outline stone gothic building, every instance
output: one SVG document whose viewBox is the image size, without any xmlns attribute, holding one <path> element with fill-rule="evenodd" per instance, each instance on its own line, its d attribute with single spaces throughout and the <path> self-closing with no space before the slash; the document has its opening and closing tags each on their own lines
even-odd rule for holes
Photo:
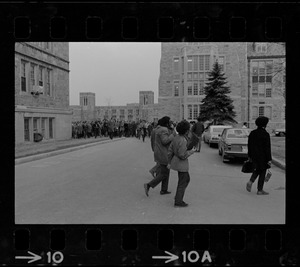
<svg viewBox="0 0 300 267">
<path fill-rule="evenodd" d="M 62 42 L 20 42 L 15 44 L 15 139 L 16 143 L 21 143 L 25 141 L 33 141 L 34 137 L 34 133 L 42 133 L 45 139 L 49 139 L 62 140 L 71 138 L 71 125 L 72 111 L 69 107 L 69 47 L 68 43 Z"/>
<path fill-rule="evenodd" d="M 158 108 L 158 104 L 154 103 L 154 91 L 139 91 L 139 103 L 133 103 L 122 106 L 96 106 L 95 99 L 95 93 L 90 92 L 80 93 L 80 105 L 75 105 L 69 106 L 73 109 L 73 114 L 72 121 L 87 121 L 108 119 L 112 118 L 118 120 L 130 121 L 134 121 L 145 120 L 150 122 L 157 121 L 159 117 Z"/>
<path fill-rule="evenodd" d="M 193 43 L 162 43 L 161 52 L 158 104 L 160 108 L 159 117 L 166 115 L 170 116 L 172 120 L 177 121 L 184 119 L 191 120 L 195 120 L 201 111 L 200 106 L 202 100 L 205 96 L 204 87 L 213 64 L 217 60 L 225 74 L 227 78 L 227 84 L 231 90 L 230 96 L 233 100 L 235 109 L 237 116 L 235 119 L 240 123 L 247 122 L 251 127 L 255 127 L 255 119 L 262 114 L 270 118 L 269 127 L 274 128 L 284 127 L 285 123 L 285 45 L 281 43 L 237 43 L 195 42 Z"/>
</svg>

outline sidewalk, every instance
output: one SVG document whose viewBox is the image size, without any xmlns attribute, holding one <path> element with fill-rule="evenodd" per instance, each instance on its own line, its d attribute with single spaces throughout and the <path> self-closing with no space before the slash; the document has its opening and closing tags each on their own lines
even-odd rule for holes
<svg viewBox="0 0 300 267">
<path fill-rule="evenodd" d="M 54 156 L 60 154 L 66 153 L 84 148 L 95 145 L 95 144 L 112 142 L 125 139 L 125 137 L 120 137 L 122 138 L 117 137 L 112 140 L 106 136 L 101 138 L 74 139 L 59 141 L 50 140 L 46 140 L 36 143 L 25 143 L 16 145 L 15 150 L 15 165 L 48 157 Z"/>
<path fill-rule="evenodd" d="M 279 137 L 271 136 L 271 148 L 273 161 L 271 162 L 278 167 L 285 170 L 286 169 L 285 158 L 285 141 L 286 143 L 285 137 Z"/>
<path fill-rule="evenodd" d="M 286 169 L 286 165 L 285 162 L 282 161 L 278 159 L 273 156 L 272 157 L 272 163 L 276 166 L 284 170 Z"/>
</svg>

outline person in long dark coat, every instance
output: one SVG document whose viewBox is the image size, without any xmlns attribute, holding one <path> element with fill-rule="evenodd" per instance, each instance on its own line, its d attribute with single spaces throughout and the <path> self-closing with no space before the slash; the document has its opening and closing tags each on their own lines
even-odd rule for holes
<svg viewBox="0 0 300 267">
<path fill-rule="evenodd" d="M 263 116 L 261 116 L 256 119 L 255 124 L 257 125 L 257 129 L 253 130 L 250 134 L 248 138 L 248 154 L 249 160 L 254 163 L 254 170 L 249 181 L 247 183 L 246 188 L 250 193 L 252 184 L 254 183 L 257 177 L 259 177 L 257 187 L 258 191 L 257 192 L 258 195 L 265 195 L 270 194 L 263 190 L 264 183 L 266 172 L 271 166 L 272 157 L 271 152 L 271 146 L 270 135 L 265 129 L 268 123 L 269 119 Z"/>
</svg>

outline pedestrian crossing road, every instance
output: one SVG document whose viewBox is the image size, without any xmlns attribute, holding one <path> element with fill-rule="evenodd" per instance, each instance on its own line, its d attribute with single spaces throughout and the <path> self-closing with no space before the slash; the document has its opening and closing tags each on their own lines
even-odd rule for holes
<svg viewBox="0 0 300 267">
<path fill-rule="evenodd" d="M 190 156 L 190 172 L 191 180 L 186 192 L 184 201 L 190 204 L 185 208 L 174 208 L 174 199 L 177 183 L 177 172 L 171 170 L 169 188 L 172 194 L 166 195 L 159 195 L 160 185 L 154 189 L 150 189 L 148 198 L 145 194 L 143 184 L 151 180 L 149 169 L 154 166 L 153 155 L 148 137 L 144 142 L 135 138 L 128 138 L 120 141 L 101 144 L 75 151 L 43 159 L 25 163 L 15 166 L 15 223 L 20 224 L 285 224 L 285 172 L 273 165 L 272 170 L 273 175 L 263 188 L 271 194 L 267 196 L 256 196 L 256 181 L 253 185 L 251 193 L 247 192 L 245 187 L 250 175 L 241 172 L 242 162 L 223 163 L 216 148 L 211 148 L 206 144 L 202 143 L 201 152 Z"/>
</svg>

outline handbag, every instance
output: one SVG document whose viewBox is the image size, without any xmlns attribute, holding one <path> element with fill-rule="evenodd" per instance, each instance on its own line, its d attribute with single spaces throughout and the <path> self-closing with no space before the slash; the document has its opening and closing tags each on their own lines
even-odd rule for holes
<svg viewBox="0 0 300 267">
<path fill-rule="evenodd" d="M 191 150 L 194 146 L 195 148 L 199 142 L 199 140 L 200 138 L 193 133 L 192 134 L 192 135 L 190 139 L 188 140 L 187 149 L 187 150 Z"/>
<path fill-rule="evenodd" d="M 252 161 L 247 160 L 247 161 L 244 162 L 242 168 L 241 172 L 242 171 L 244 173 L 252 173 L 254 170 L 254 165 Z"/>
<path fill-rule="evenodd" d="M 265 182 L 268 182 L 272 175 L 271 171 L 268 169 L 265 177 Z"/>
</svg>

